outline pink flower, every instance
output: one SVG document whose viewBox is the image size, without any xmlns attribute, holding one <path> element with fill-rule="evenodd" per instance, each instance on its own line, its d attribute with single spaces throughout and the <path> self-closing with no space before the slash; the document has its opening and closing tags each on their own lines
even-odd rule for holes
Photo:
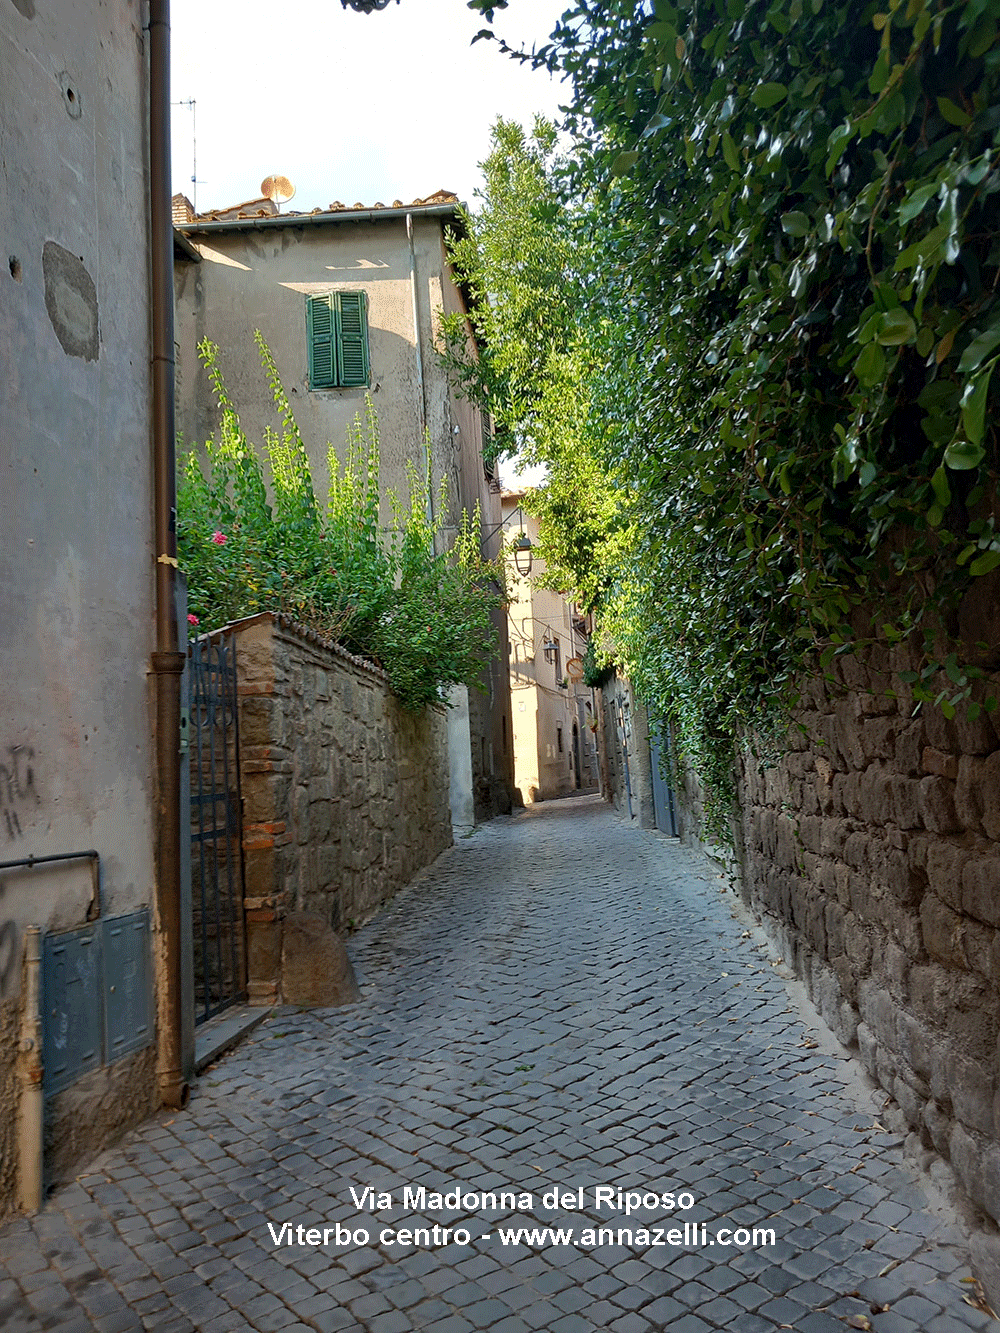
<svg viewBox="0 0 1000 1333">
<path fill-rule="evenodd" d="M 196 626 L 200 624 L 199 618 L 195 615 L 190 612 L 187 616 L 187 621 L 189 625 Z"/>
<path fill-rule="evenodd" d="M 227 539 L 226 535 L 222 531 L 216 530 L 211 537 L 211 541 L 215 544 L 220 546 L 226 543 Z"/>
</svg>

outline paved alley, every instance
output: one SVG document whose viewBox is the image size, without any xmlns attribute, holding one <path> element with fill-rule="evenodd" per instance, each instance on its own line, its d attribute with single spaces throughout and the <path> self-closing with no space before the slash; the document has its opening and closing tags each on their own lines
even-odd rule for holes
<svg viewBox="0 0 1000 1333">
<path fill-rule="evenodd" d="M 882 1333 L 948 1333 L 994 1325 L 965 1299 L 973 1295 L 959 1233 L 927 1208 L 898 1145 L 845 1086 L 842 1061 L 815 1044 L 774 969 L 732 915 L 733 904 L 702 857 L 662 837 L 623 826 L 598 799 L 550 803 L 476 829 L 349 943 L 364 999 L 345 1010 L 281 1011 L 200 1079 L 186 1112 L 158 1116 L 53 1196 L 42 1215 L 0 1228 L 0 1329 L 25 1330 L 261 1330 L 462 1333 L 590 1332 L 751 1333 L 841 1333 L 852 1326 Z"/>
</svg>

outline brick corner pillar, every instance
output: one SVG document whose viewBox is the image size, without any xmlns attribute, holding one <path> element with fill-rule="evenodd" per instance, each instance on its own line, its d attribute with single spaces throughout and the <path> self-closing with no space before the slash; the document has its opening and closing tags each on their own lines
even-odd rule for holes
<svg viewBox="0 0 1000 1333">
<path fill-rule="evenodd" d="M 289 907 L 284 858 L 292 837 L 284 819 L 292 773 L 291 753 L 286 744 L 281 676 L 276 659 L 279 648 L 273 616 L 263 614 L 237 628 L 237 648 L 240 666 L 239 687 L 240 771 L 243 808 L 244 904 L 246 928 L 247 991 L 249 1004 L 262 1007 L 281 1001 L 282 924 Z"/>
</svg>

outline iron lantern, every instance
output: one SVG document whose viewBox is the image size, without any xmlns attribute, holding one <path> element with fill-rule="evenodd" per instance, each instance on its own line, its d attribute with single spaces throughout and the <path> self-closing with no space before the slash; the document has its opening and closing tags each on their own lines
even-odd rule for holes
<svg viewBox="0 0 1000 1333">
<path fill-rule="evenodd" d="M 525 577 L 530 574 L 532 567 L 532 544 L 527 534 L 523 530 L 513 544 L 515 568 L 520 576 Z"/>
<path fill-rule="evenodd" d="M 361 13 L 371 13 L 386 8 L 392 0 L 341 0 L 342 5 L 345 9 L 349 8 Z M 399 4 L 399 0 L 395 1 Z"/>
</svg>

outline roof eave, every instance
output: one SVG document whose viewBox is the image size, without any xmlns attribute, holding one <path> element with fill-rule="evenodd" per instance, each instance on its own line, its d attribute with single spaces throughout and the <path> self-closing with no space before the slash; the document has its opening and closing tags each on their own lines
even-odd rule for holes
<svg viewBox="0 0 1000 1333">
<path fill-rule="evenodd" d="M 282 214 L 266 217 L 227 219 L 219 221 L 195 221 L 178 225 L 177 229 L 185 235 L 229 231 L 258 230 L 270 228 L 327 225 L 349 222 L 359 223 L 383 220 L 405 220 L 406 216 L 459 218 L 460 204 L 437 204 L 408 207 L 356 210 L 350 209 L 309 214 Z"/>
</svg>

